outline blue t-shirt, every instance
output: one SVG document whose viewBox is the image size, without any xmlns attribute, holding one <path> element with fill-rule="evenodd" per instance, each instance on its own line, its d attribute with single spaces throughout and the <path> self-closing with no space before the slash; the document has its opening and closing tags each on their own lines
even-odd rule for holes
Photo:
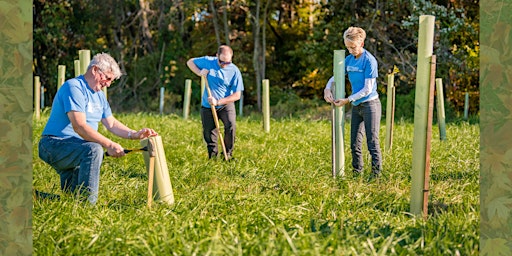
<svg viewBox="0 0 512 256">
<path fill-rule="evenodd" d="M 211 93 L 214 98 L 218 100 L 226 97 L 236 92 L 243 91 L 244 89 L 243 81 L 242 76 L 240 71 L 236 65 L 232 63 L 222 68 L 219 65 L 217 57 L 209 56 L 205 56 L 193 59 L 194 64 L 201 70 L 204 69 L 208 69 L 209 73 L 207 76 L 208 83 Z M 207 98 L 208 98 L 208 93 L 205 88 L 202 98 L 202 107 L 210 108 Z M 216 106 L 217 109 L 223 106 Z"/>
<path fill-rule="evenodd" d="M 98 124 L 102 119 L 112 115 L 112 111 L 103 91 L 95 92 L 89 87 L 83 75 L 78 76 L 78 77 L 67 80 L 59 89 L 54 99 L 50 116 L 48 121 L 43 131 L 42 135 L 51 135 L 66 138 L 73 137 L 82 138 L 74 131 L 67 114 L 70 111 L 74 111 L 81 112 L 86 114 L 86 123 L 96 131 L 98 130 Z"/>
<path fill-rule="evenodd" d="M 369 52 L 364 49 L 362 55 L 357 59 L 351 54 L 346 57 L 345 62 L 345 67 L 352 89 L 352 95 L 355 94 L 364 88 L 365 83 L 365 79 L 370 78 L 378 78 L 378 66 L 376 58 Z M 372 91 L 366 96 L 356 100 L 353 103 L 353 105 L 357 105 L 370 99 L 378 97 L 377 86 L 375 85 Z"/>
</svg>

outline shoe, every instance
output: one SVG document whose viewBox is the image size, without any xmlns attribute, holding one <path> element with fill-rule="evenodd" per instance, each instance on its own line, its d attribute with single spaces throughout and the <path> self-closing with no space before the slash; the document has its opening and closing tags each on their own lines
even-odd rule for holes
<svg viewBox="0 0 512 256">
<path fill-rule="evenodd" d="M 236 159 L 232 157 L 233 156 L 229 154 L 227 156 L 227 161 L 233 161 Z M 226 159 L 223 152 L 222 151 L 220 155 L 222 158 L 222 160 L 226 160 Z"/>
<path fill-rule="evenodd" d="M 217 153 L 215 152 L 210 152 L 208 155 L 208 159 L 216 159 L 217 157 Z"/>
<path fill-rule="evenodd" d="M 353 175 L 352 175 L 354 179 L 359 179 L 361 178 L 363 173 L 361 172 L 363 171 L 353 171 Z"/>
<path fill-rule="evenodd" d="M 41 199 L 56 200 L 60 200 L 60 196 L 55 194 L 48 193 L 36 190 L 34 194 L 36 199 Z"/>
<path fill-rule="evenodd" d="M 372 172 L 372 173 L 368 179 L 368 182 L 371 182 L 379 180 L 381 176 L 381 173 L 379 172 Z"/>
</svg>

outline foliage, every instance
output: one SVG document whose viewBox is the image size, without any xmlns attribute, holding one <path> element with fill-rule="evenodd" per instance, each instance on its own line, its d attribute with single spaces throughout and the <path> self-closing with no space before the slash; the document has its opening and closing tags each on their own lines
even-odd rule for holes
<svg viewBox="0 0 512 256">
<path fill-rule="evenodd" d="M 511 132 L 512 126 L 512 75 L 512 54 L 510 42 L 512 35 L 512 13 L 508 10 L 512 9 L 512 2 L 481 1 L 482 28 L 481 41 L 481 76 L 480 80 L 481 88 L 481 112 L 482 116 L 481 133 L 481 177 L 480 181 L 482 210 L 481 211 L 481 246 L 480 255 L 512 255 L 512 246 L 508 241 L 512 230 L 509 199 L 509 190 L 512 179 L 510 172 L 512 165 L 512 151 L 510 146 L 512 142 Z"/>
<path fill-rule="evenodd" d="M 156 129 L 162 137 L 168 167 L 176 201 L 172 206 L 157 202 L 151 209 L 146 208 L 147 178 L 143 159 L 140 153 L 131 153 L 121 159 L 105 158 L 101 173 L 99 202 L 92 207 L 60 192 L 58 174 L 37 157 L 37 146 L 43 126 L 48 117 L 47 111 L 34 125 L 33 165 L 34 175 L 33 184 L 35 189 L 62 195 L 60 200 L 34 200 L 33 219 L 33 241 L 34 255 L 101 255 L 105 254 L 132 255 L 344 255 L 478 255 L 479 249 L 479 138 L 478 125 L 460 124 L 447 126 L 448 141 L 438 141 L 438 134 L 434 129 L 432 143 L 429 217 L 425 219 L 408 214 L 409 207 L 413 125 L 408 122 L 397 122 L 394 131 L 393 153 L 384 155 L 384 176 L 381 181 L 368 183 L 369 159 L 365 158 L 366 170 L 365 179 L 352 179 L 350 173 L 350 149 L 345 141 L 346 177 L 333 179 L 331 175 L 331 155 L 330 122 L 325 119 L 313 120 L 286 118 L 272 121 L 270 134 L 263 131 L 260 118 L 250 117 L 238 120 L 237 139 L 235 154 L 236 161 L 207 160 L 206 151 L 201 135 L 201 124 L 196 114 L 188 121 L 174 115 L 131 114 L 119 115 L 118 119 L 136 128 L 147 126 Z M 128 148 L 140 146 L 137 141 L 122 140 L 118 142 Z M 384 136 L 385 126 L 380 135 Z"/>
<path fill-rule="evenodd" d="M 457 3 L 451 9 L 441 5 L 435 5 L 428 1 L 420 0 L 418 1 L 412 1 L 415 8 L 415 13 L 434 15 L 437 21 L 435 30 L 436 30 L 434 53 L 437 58 L 436 77 L 443 77 L 444 92 L 448 101 L 459 111 L 463 109 L 464 105 L 465 93 L 469 91 L 471 95 L 470 100 L 472 106 L 477 106 L 469 110 L 473 113 L 478 113 L 479 69 L 479 19 L 477 13 L 471 8 L 464 9 L 462 3 Z M 418 16 L 412 16 L 407 20 L 403 21 L 403 27 L 416 28 L 418 23 Z M 468 1 L 468 5 L 478 7 L 478 1 Z"/>
<path fill-rule="evenodd" d="M 67 65 L 66 77 L 75 76 L 71 67 L 79 49 L 91 49 L 92 54 L 104 51 L 110 53 L 119 60 L 125 74 L 109 91 L 109 101 L 115 110 L 124 111 L 139 110 L 156 112 L 153 102 L 158 96 L 160 87 L 165 87 L 170 94 L 181 97 L 186 79 L 198 79 L 185 65 L 188 58 L 206 55 L 214 55 L 218 45 L 215 32 L 219 27 L 223 33 L 225 26 L 229 31 L 229 43 L 235 51 L 234 61 L 243 73 L 245 87 L 244 104 L 255 105 L 259 96 L 253 60 L 255 8 L 260 7 L 262 12 L 267 0 L 241 1 L 211 1 L 215 7 L 217 17 L 227 16 L 224 26 L 213 23 L 214 15 L 209 7 L 210 1 L 110 0 L 98 5 L 89 0 L 70 1 L 64 0 L 50 1 L 36 0 L 34 4 L 34 74 L 40 76 L 42 84 L 47 88 L 47 102 L 51 102 L 56 89 L 56 72 L 58 64 Z M 379 64 L 379 91 L 384 94 L 386 86 L 385 76 L 397 65 L 401 71 L 396 78 L 397 94 L 407 95 L 413 90 L 415 83 L 415 63 L 418 23 L 418 16 L 425 14 L 436 15 L 436 38 L 435 53 L 438 57 L 437 76 L 443 78 L 447 100 L 460 112 L 464 104 L 462 95 L 467 91 L 471 93 L 471 113 L 478 114 L 479 11 L 477 1 L 464 0 L 450 1 L 351 1 L 270 1 L 266 21 L 260 20 L 260 24 L 266 25 L 265 74 L 273 87 L 292 92 L 302 98 L 321 98 L 322 88 L 332 74 L 332 52 L 336 49 L 343 49 L 342 34 L 347 27 L 353 25 L 365 28 L 367 32 L 366 48 L 377 57 Z M 173 108 L 180 108 L 180 100 L 174 100 Z M 199 102 L 199 97 L 193 97 L 193 103 Z M 116 8 L 102 8 L 105 6 L 116 6 Z"/>
<path fill-rule="evenodd" d="M 464 93 L 468 91 L 475 96 L 471 98 L 472 113 L 478 113 L 478 73 L 479 69 L 478 20 L 478 2 L 470 2 L 463 5 L 459 2 L 447 6 L 426 1 L 387 1 L 383 3 L 376 1 L 359 2 L 351 6 L 345 1 L 330 2 L 324 7 L 329 11 L 324 11 L 317 25 L 318 29 L 306 40 L 299 42 L 300 47 L 295 56 L 301 56 L 304 61 L 302 79 L 296 82 L 310 93 L 319 95 L 332 73 L 332 61 L 328 56 L 332 56 L 332 49 L 344 49 L 342 35 L 344 30 L 349 26 L 359 26 L 365 28 L 368 34 L 364 47 L 375 55 L 379 64 L 379 76 L 380 92 L 385 93 L 387 84 L 385 75 L 391 73 L 394 66 L 398 66 L 401 71 L 396 77 L 395 84 L 398 94 L 408 95 L 414 89 L 416 76 L 417 35 L 419 15 L 436 15 L 435 41 L 434 52 L 437 56 L 438 63 L 436 71 L 436 77 L 441 77 L 444 81 L 446 99 L 454 105 L 456 111 L 461 111 L 464 105 Z M 311 75 L 315 76 L 316 80 L 308 79 Z M 350 15 L 341 15 L 345 13 Z"/>
</svg>

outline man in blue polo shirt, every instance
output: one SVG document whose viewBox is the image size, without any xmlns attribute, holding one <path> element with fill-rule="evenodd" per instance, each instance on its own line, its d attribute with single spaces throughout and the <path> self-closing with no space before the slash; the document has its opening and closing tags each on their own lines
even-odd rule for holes
<svg viewBox="0 0 512 256">
<path fill-rule="evenodd" d="M 135 131 L 123 124 L 114 117 L 108 102 L 102 89 L 110 86 L 113 81 L 121 76 L 121 71 L 116 61 L 108 53 L 102 53 L 94 56 L 89 65 L 85 74 L 68 80 L 62 85 L 55 96 L 49 119 L 43 131 L 39 146 L 39 157 L 54 168 L 60 176 L 61 189 L 67 192 L 79 191 L 85 194 L 91 204 L 96 204 L 98 196 L 100 171 L 104 153 L 103 148 L 106 148 L 108 154 L 113 157 L 121 157 L 125 155 L 123 147 L 98 132 L 98 123 L 101 121 L 108 131 L 122 138 L 129 139 L 141 139 L 157 135 L 153 129 L 145 128 Z"/>
<path fill-rule="evenodd" d="M 228 45 L 221 45 L 218 49 L 216 56 L 205 56 L 196 58 L 192 58 L 187 61 L 187 65 L 192 72 L 199 76 L 206 76 L 211 91 L 212 97 L 208 97 L 207 89 L 202 96 L 202 102 L 201 115 L 203 130 L 203 137 L 207 144 L 208 156 L 210 158 L 216 157 L 218 153 L 218 136 L 211 109 L 211 105 L 215 106 L 219 119 L 224 123 L 224 142 L 229 160 L 232 156 L 234 147 L 236 126 L 236 111 L 234 102 L 240 99 L 244 87 L 241 73 L 237 66 L 232 63 L 233 51 Z"/>
</svg>

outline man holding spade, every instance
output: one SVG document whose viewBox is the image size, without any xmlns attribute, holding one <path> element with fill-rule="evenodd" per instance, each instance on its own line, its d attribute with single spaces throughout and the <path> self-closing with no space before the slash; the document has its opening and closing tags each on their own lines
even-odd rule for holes
<svg viewBox="0 0 512 256">
<path fill-rule="evenodd" d="M 239 100 L 244 89 L 243 80 L 240 71 L 236 65 L 232 63 L 233 52 L 232 48 L 226 45 L 221 45 L 217 51 L 216 56 L 207 56 L 192 58 L 187 61 L 187 65 L 192 72 L 197 75 L 205 78 L 206 86 L 202 99 L 201 117 L 203 129 L 203 136 L 207 146 L 208 155 L 209 159 L 216 157 L 218 153 L 218 139 L 220 139 L 223 146 L 225 148 L 223 153 L 226 160 L 231 159 L 234 147 L 236 126 L 236 111 L 234 102 Z M 222 120 L 224 127 L 224 139 L 222 139 L 222 135 L 218 126 L 218 119 Z"/>
<path fill-rule="evenodd" d="M 101 121 L 108 131 L 122 138 L 129 139 L 141 139 L 158 135 L 153 129 L 145 128 L 135 131 L 118 121 L 113 115 L 109 104 L 102 89 L 110 86 L 113 81 L 122 75 L 117 63 L 108 53 L 102 53 L 94 56 L 89 65 L 85 74 L 68 80 L 62 85 L 55 96 L 49 119 L 43 131 L 41 140 L 39 142 L 39 157 L 54 168 L 60 176 L 61 189 L 67 192 L 74 192 L 78 190 L 86 195 L 89 202 L 95 204 L 98 197 L 100 169 L 104 155 L 104 147 L 107 151 L 106 154 L 113 157 L 121 157 L 126 154 L 122 146 L 99 133 L 97 124 Z"/>
</svg>

